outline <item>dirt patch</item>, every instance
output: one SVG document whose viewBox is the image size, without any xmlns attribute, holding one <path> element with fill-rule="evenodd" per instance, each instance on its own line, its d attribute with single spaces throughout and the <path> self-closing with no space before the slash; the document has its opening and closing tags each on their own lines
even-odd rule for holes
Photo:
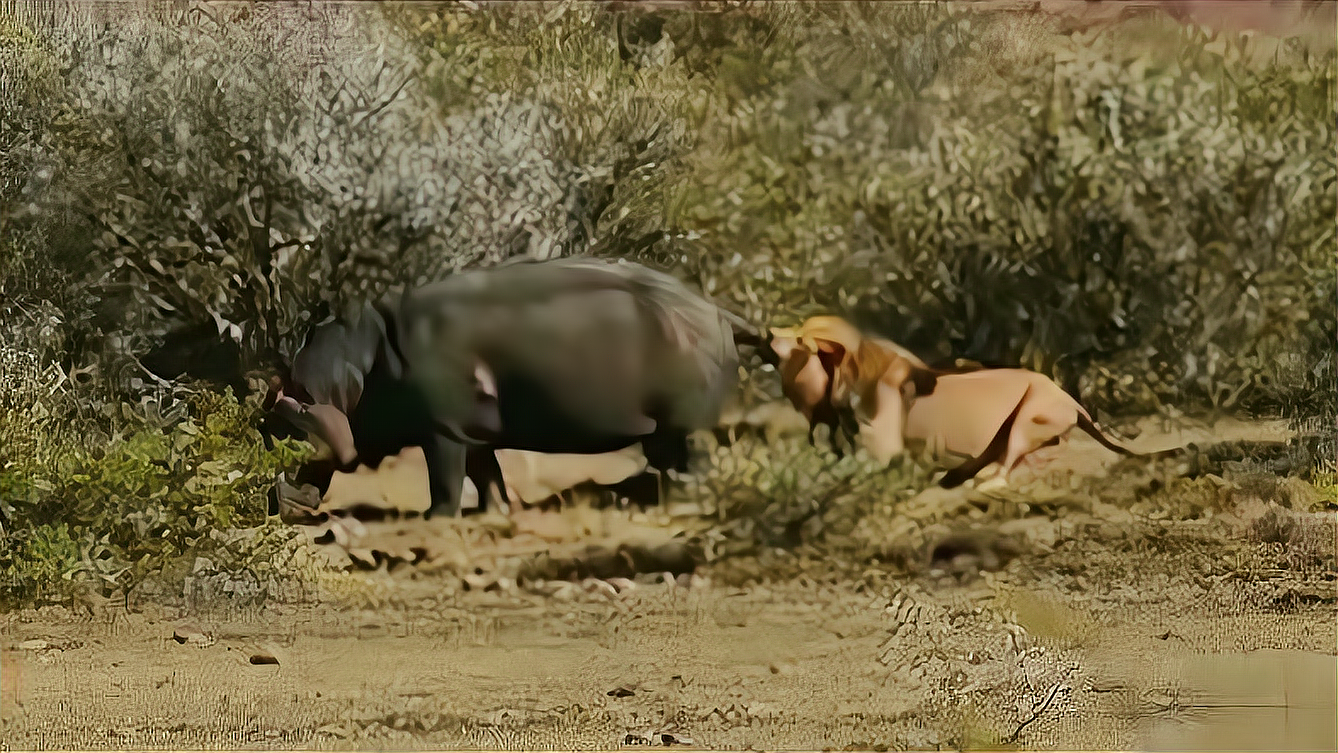
<svg viewBox="0 0 1338 753">
<path fill-rule="evenodd" d="M 3 729 L 6 745 L 24 749 L 308 747 L 602 748 L 662 733 L 711 748 L 916 748 L 970 744 L 1040 748 L 1130 748 L 1183 737 L 1174 724 L 1203 726 L 1212 741 L 1213 713 L 1235 725 L 1241 719 L 1208 710 L 1217 691 L 1207 670 L 1178 667 L 1204 651 L 1253 651 L 1243 664 L 1310 686 L 1304 694 L 1280 684 L 1269 708 L 1313 715 L 1314 704 L 1334 704 L 1333 687 L 1308 678 L 1333 659 L 1334 630 L 1331 606 L 1280 614 L 1244 610 L 1228 618 L 1207 612 L 1167 615 L 1146 602 L 1115 621 L 1085 600 L 1061 595 L 1032 596 L 1032 613 L 1012 603 L 997 611 L 985 593 L 910 585 L 887 591 L 815 584 L 735 589 L 646 585 L 620 594 L 578 592 L 547 597 L 465 594 L 446 607 L 424 602 L 391 609 L 280 609 L 202 621 L 213 642 L 178 643 L 170 615 L 128 614 L 115 624 L 71 624 L 53 613 L 5 627 L 6 675 L 18 670 Z M 1311 741 L 1335 738 L 1312 720 L 1283 727 L 1273 713 L 1270 729 Z M 1174 590 L 1144 589 L 1142 599 L 1164 604 Z M 37 650 L 18 647 L 35 639 L 48 645 Z"/>
<path fill-rule="evenodd" d="M 506 749 L 652 747 L 863 749 L 963 747 L 1047 749 L 1333 748 L 1338 742 L 1332 721 L 1337 628 L 1334 503 L 1303 482 L 1249 470 L 1186 476 L 1174 462 L 1120 461 L 1078 438 L 1028 485 L 998 493 L 928 491 L 896 505 L 866 505 L 853 523 L 828 510 L 792 548 L 760 547 L 738 556 L 711 558 L 693 548 L 710 522 L 679 508 L 642 512 L 581 506 L 454 521 L 337 517 L 307 529 L 303 552 L 347 568 L 323 569 L 312 599 L 253 607 L 221 591 L 187 599 L 139 599 L 90 620 L 55 606 L 6 616 L 1 632 L 0 745 L 19 749 L 458 748 Z M 1268 441 L 1277 427 L 1241 425 L 1167 430 L 1148 425 L 1131 443 L 1144 450 L 1215 437 Z M 350 558 L 361 550 L 385 555 L 360 569 Z M 341 524 L 344 542 L 313 543 Z"/>
</svg>

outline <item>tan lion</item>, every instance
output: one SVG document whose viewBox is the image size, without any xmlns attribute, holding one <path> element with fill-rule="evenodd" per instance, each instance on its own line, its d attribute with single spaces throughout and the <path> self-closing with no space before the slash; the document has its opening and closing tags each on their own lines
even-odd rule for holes
<svg viewBox="0 0 1338 753">
<path fill-rule="evenodd" d="M 874 340 L 864 340 L 855 357 L 843 360 L 832 374 L 831 409 L 839 415 L 852 415 L 860 423 L 860 435 L 873 457 L 885 464 L 906 450 L 908 444 L 946 466 L 960 460 L 939 482 L 945 489 L 957 486 L 976 476 L 989 465 L 999 462 L 998 481 L 1006 485 L 1013 470 L 1037 449 L 1058 444 L 1076 425 L 1111 451 L 1130 456 L 1163 456 L 1180 452 L 1179 448 L 1148 454 L 1134 452 L 1108 439 L 1081 405 L 1047 376 L 1023 369 L 984 369 L 963 373 L 937 373 L 932 393 L 916 393 L 898 354 Z"/>
</svg>

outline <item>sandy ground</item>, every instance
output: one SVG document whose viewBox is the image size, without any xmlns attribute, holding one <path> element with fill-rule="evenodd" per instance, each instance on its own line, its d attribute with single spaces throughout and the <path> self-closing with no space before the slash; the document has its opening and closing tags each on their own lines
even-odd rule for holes
<svg viewBox="0 0 1338 753">
<path fill-rule="evenodd" d="M 326 576 L 308 598 L 243 608 L 225 594 L 203 593 L 207 570 L 196 573 L 193 599 L 143 598 L 78 615 L 58 606 L 7 615 L 0 629 L 0 747 L 7 749 L 525 749 L 678 746 L 724 749 L 931 749 L 935 748 L 1332 750 L 1338 747 L 1334 511 L 1300 482 L 1222 479 L 1223 496 L 1205 511 L 1188 497 L 1161 504 L 1141 475 L 1110 468 L 1113 459 L 1084 437 L 1072 440 L 1040 476 L 1045 483 L 984 499 L 979 492 L 925 493 L 886 513 L 871 511 L 852 536 L 886 540 L 888 556 L 856 561 L 807 547 L 709 563 L 688 574 L 674 551 L 695 524 L 689 515 L 609 510 L 515 511 L 509 521 L 333 520 L 304 529 L 318 558 L 373 568 Z M 1279 426 L 1221 422 L 1182 431 L 1149 423 L 1131 445 L 1150 450 L 1190 441 L 1279 438 Z M 1073 493 L 1066 473 L 1076 469 L 1119 492 L 1092 500 Z M 901 540 L 939 544 L 920 565 L 894 564 Z M 599 551 L 624 564 L 643 573 L 627 579 L 598 572 Z M 1286 535 L 1259 534 L 1275 518 Z M 474 564 L 464 581 L 447 574 Z"/>
</svg>

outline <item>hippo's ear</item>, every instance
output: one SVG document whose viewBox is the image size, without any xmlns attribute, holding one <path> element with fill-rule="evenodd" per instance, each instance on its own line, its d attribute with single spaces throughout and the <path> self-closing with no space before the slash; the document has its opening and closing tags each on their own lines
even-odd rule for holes
<svg viewBox="0 0 1338 753">
<path fill-rule="evenodd" d="M 484 362 L 480 360 L 475 364 L 474 377 L 476 389 L 479 395 L 498 400 L 498 393 L 495 376 L 492 371 Z"/>
</svg>

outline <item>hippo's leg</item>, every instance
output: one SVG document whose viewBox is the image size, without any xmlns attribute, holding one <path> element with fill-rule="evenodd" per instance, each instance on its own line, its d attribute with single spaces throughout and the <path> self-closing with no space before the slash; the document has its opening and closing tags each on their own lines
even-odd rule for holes
<svg viewBox="0 0 1338 753">
<path fill-rule="evenodd" d="M 293 486 L 298 489 L 308 485 L 315 487 L 316 491 L 315 502 L 319 503 L 328 490 L 334 473 L 337 469 L 332 461 L 327 459 L 311 461 L 304 465 L 298 470 L 293 479 Z M 268 506 L 267 515 L 280 515 L 279 497 L 282 492 L 277 482 L 268 491 Z"/>
<path fill-rule="evenodd" d="M 689 469 L 690 452 L 688 442 L 688 432 L 680 429 L 662 428 L 662 429 L 642 439 L 642 450 L 649 466 L 661 470 L 673 470 L 679 473 L 687 473 Z"/>
<path fill-rule="evenodd" d="M 464 480 L 466 475 L 466 463 L 467 451 L 464 445 L 437 433 L 423 448 L 428 467 L 428 476 L 431 505 L 423 517 L 430 518 L 440 515 L 445 516 L 454 516 L 459 512 Z"/>
<path fill-rule="evenodd" d="M 509 510 L 512 504 L 506 489 L 506 485 L 495 450 L 489 447 L 472 448 L 467 451 L 466 467 L 468 476 L 473 480 L 478 492 L 478 506 L 473 510 L 461 514 L 483 513 L 487 510 L 489 498 L 495 492 L 499 501 Z"/>
<path fill-rule="evenodd" d="M 327 460 L 310 462 L 301 467 L 296 474 L 294 480 L 297 486 L 308 484 L 315 486 L 322 496 L 328 491 L 334 474 L 337 469 L 335 463 Z"/>
</svg>

